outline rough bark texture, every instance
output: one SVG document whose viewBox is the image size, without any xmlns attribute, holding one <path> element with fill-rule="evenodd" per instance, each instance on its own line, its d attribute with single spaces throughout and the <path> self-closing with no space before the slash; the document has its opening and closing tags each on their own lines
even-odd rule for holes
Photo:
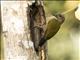
<svg viewBox="0 0 80 60">
<path fill-rule="evenodd" d="M 41 39 L 42 38 L 43 38 L 45 31 L 46 21 L 44 8 L 43 7 L 41 1 L 37 1 L 35 2 L 31 5 L 28 6 L 28 10 L 27 13 L 29 25 L 30 29 L 31 39 L 34 43 L 34 47 L 37 55 L 39 56 L 39 60 L 46 60 L 46 53 L 45 55 L 46 50 L 45 52 L 46 45 L 41 47 L 39 47 L 39 43 Z"/>
<path fill-rule="evenodd" d="M 2 40 L 0 41 L 3 41 L 3 44 L 2 44 L 4 48 L 4 57 L 2 57 L 2 60 L 4 59 L 5 60 L 40 60 L 39 57 L 41 56 L 37 56 L 34 48 L 34 43 L 32 42 L 29 28 L 27 15 L 26 11 L 27 11 L 28 4 L 31 5 L 32 3 L 32 1 L 1 1 L 1 13 L 2 17 L 1 15 L 2 19 Z M 45 55 L 43 50 L 45 49 L 41 50 L 41 55 Z M 40 59 L 43 60 L 47 60 L 45 59 Z M 43 56 L 42 56 L 43 58 L 45 57 Z"/>
</svg>

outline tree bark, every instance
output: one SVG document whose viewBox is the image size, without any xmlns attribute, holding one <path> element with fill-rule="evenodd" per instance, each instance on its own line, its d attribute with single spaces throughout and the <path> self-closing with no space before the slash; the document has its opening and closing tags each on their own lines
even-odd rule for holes
<svg viewBox="0 0 80 60">
<path fill-rule="evenodd" d="M 3 43 L 2 45 L 3 49 L 2 54 L 4 55 L 0 58 L 3 60 L 3 59 L 6 60 L 46 60 L 46 58 L 44 59 L 40 59 L 40 56 L 37 55 L 35 50 L 34 47 L 34 43 L 31 38 L 31 34 L 30 32 L 28 20 L 27 13 L 27 9 L 28 5 L 31 5 L 33 1 L 1 1 L 1 14 L 2 20 L 1 18 L 2 22 L 2 32 L 0 33 L 2 33 L 1 37 L 2 36 L 1 40 Z M 46 53 L 47 52 L 45 51 L 43 52 L 40 53 L 43 53 L 42 55 L 44 55 L 46 56 L 46 54 L 45 54 L 44 53 L 45 52 Z M 44 49 L 41 51 L 46 50 Z M 45 56 L 43 56 L 41 56 L 43 57 Z"/>
</svg>

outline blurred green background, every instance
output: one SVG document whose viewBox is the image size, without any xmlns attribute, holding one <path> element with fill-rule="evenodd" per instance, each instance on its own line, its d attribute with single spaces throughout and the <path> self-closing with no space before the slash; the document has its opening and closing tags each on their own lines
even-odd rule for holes
<svg viewBox="0 0 80 60">
<path fill-rule="evenodd" d="M 76 20 L 75 14 L 75 10 L 72 8 L 75 8 L 80 2 L 80 1 L 69 1 L 65 0 L 67 1 L 44 1 L 44 5 L 46 13 L 46 17 L 47 17 L 53 14 L 60 13 L 64 12 L 68 10 L 73 9 L 73 10 L 69 12 L 64 15 L 65 16 L 65 20 L 64 24 L 63 24 L 58 32 L 54 37 L 49 40 L 48 41 L 48 60 L 80 60 L 80 22 L 77 18 Z"/>
</svg>

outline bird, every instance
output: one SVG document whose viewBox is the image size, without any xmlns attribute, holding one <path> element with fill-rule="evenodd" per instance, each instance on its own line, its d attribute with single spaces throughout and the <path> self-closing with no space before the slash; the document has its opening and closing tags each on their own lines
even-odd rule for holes
<svg viewBox="0 0 80 60">
<path fill-rule="evenodd" d="M 61 14 L 57 14 L 53 17 L 55 18 L 50 19 L 47 24 L 46 27 L 46 31 L 45 29 L 44 35 L 39 42 L 39 47 L 41 47 L 51 38 L 55 35 L 56 35 L 56 34 L 59 30 L 65 19 L 65 17 Z"/>
</svg>

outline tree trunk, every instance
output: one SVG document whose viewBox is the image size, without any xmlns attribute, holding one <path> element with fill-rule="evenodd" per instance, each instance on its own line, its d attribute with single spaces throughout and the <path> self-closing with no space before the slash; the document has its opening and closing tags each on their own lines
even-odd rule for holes
<svg viewBox="0 0 80 60">
<path fill-rule="evenodd" d="M 28 19 L 27 12 L 28 5 L 31 5 L 33 1 L 1 1 L 1 14 L 2 20 L 1 18 L 2 24 L 1 22 L 2 26 L 1 38 L 2 36 L 1 41 L 3 43 L 2 45 L 3 49 L 2 50 L 2 55 L 4 55 L 0 58 L 3 60 L 46 60 L 46 55 L 47 57 L 46 53 L 45 48 L 43 50 L 39 51 L 41 54 L 39 56 L 37 55 L 34 47 L 34 43 L 31 38 L 31 34 L 30 32 L 31 30 L 29 29 L 29 25 L 28 21 L 29 23 Z M 43 58 L 40 58 L 41 57 Z"/>
</svg>

